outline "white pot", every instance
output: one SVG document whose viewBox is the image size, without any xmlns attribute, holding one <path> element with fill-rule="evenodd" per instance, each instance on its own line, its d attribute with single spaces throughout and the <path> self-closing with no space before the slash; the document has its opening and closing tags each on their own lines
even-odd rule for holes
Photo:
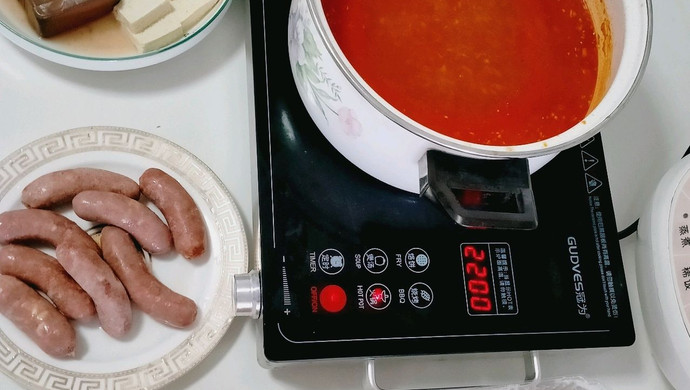
<svg viewBox="0 0 690 390">
<path fill-rule="evenodd" d="M 290 63 L 299 93 L 312 119 L 331 144 L 350 161 L 367 173 L 382 181 L 406 191 L 420 193 L 420 161 L 428 149 L 436 149 L 452 154 L 483 158 L 530 157 L 530 170 L 535 171 L 559 151 L 578 144 L 597 133 L 605 122 L 623 105 L 640 79 L 647 61 L 651 39 L 651 0 L 592 0 L 590 8 L 604 6 L 610 20 L 612 44 L 612 70 L 602 100 L 583 120 L 567 131 L 546 140 L 518 146 L 489 146 L 460 141 L 437 133 L 411 120 L 386 103 L 362 80 L 342 54 L 326 22 L 320 0 L 292 0 L 288 28 Z"/>
</svg>

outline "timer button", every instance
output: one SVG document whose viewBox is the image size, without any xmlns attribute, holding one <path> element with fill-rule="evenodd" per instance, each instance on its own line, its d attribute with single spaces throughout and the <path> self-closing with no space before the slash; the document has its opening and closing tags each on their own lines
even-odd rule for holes
<svg viewBox="0 0 690 390">
<path fill-rule="evenodd" d="M 418 273 L 424 272 L 429 266 L 430 260 L 428 254 L 423 249 L 419 248 L 411 248 L 405 255 L 405 263 L 408 269 L 413 272 Z"/>
<path fill-rule="evenodd" d="M 341 311 L 345 307 L 347 300 L 347 296 L 343 288 L 337 285 L 326 285 L 321 291 L 319 295 L 319 301 L 324 310 L 329 312 L 334 313 Z"/>
<path fill-rule="evenodd" d="M 344 257 L 341 252 L 335 249 L 326 249 L 319 255 L 318 260 L 319 268 L 325 273 L 329 275 L 334 275 L 342 271 L 344 267 Z"/>
</svg>

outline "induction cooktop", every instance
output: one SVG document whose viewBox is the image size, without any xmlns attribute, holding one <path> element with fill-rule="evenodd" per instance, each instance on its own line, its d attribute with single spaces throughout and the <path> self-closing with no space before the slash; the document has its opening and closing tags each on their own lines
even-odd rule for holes
<svg viewBox="0 0 690 390">
<path fill-rule="evenodd" d="M 539 221 L 536 230 L 467 229 L 458 225 L 431 199 L 396 189 L 365 174 L 338 153 L 320 133 L 303 107 L 292 78 L 287 51 L 288 2 L 251 1 L 259 206 L 261 309 L 261 342 L 265 358 L 274 362 L 332 358 L 389 356 L 623 346 L 632 344 L 635 336 L 601 137 L 597 136 L 561 153 L 531 177 Z"/>
</svg>

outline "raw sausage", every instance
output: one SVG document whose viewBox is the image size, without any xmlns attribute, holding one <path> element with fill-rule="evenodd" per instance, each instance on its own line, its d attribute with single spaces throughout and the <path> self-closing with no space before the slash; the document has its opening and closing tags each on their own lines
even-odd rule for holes
<svg viewBox="0 0 690 390">
<path fill-rule="evenodd" d="M 27 284 L 12 276 L 0 275 L 0 312 L 11 321 L 46 353 L 55 357 L 73 357 L 76 349 L 76 332 L 65 316 L 58 311 L 50 302 L 41 296 Z"/>
<path fill-rule="evenodd" d="M 68 240 L 91 248 L 100 253 L 100 248 L 90 236 L 73 221 L 62 215 L 50 210 L 36 209 L 21 209 L 4 212 L 0 216 L 0 244 L 4 244 L 31 241 L 37 241 L 49 244 L 55 247 L 63 241 Z"/>
<path fill-rule="evenodd" d="M 172 237 L 167 225 L 150 209 L 142 203 L 122 195 L 114 193 L 101 191 L 84 191 L 75 196 L 72 202 L 74 212 L 80 217 L 86 220 L 117 226 L 130 233 L 145 250 L 153 254 L 160 254 L 168 252 L 173 248 Z"/>
<path fill-rule="evenodd" d="M 143 173 L 139 180 L 142 193 L 153 202 L 156 207 L 160 209 L 166 220 L 172 235 L 175 249 L 186 258 L 190 259 L 198 257 L 205 252 L 206 242 L 206 230 L 201 212 L 190 195 L 178 181 L 160 169 L 150 168 Z"/>
<path fill-rule="evenodd" d="M 110 335 L 117 338 L 124 336 L 131 329 L 132 314 L 131 303 L 124 287 L 112 270 L 102 259 L 99 253 L 89 248 L 67 241 L 60 244 L 56 249 L 56 259 L 80 286 L 87 292 L 94 302 L 99 320 L 104 331 Z"/>
<path fill-rule="evenodd" d="M 149 270 L 143 258 L 142 253 L 138 251 L 130 235 L 122 229 L 112 226 L 107 226 L 102 229 L 101 236 L 101 242 L 104 258 L 124 285 L 132 301 L 141 308 L 143 312 L 147 313 L 160 322 L 176 327 L 186 327 L 194 322 L 197 312 L 197 307 L 194 301 L 171 290 L 157 279 Z"/>
<path fill-rule="evenodd" d="M 50 208 L 69 202 L 78 193 L 87 190 L 99 190 L 119 193 L 134 199 L 138 199 L 140 194 L 139 185 L 129 177 L 107 170 L 92 168 L 76 168 L 52 172 L 39 177 L 27 185 L 22 191 L 21 200 L 24 205 L 29 208 Z"/>
<path fill-rule="evenodd" d="M 0 248 L 0 274 L 13 276 L 31 285 L 45 293 L 48 297 L 63 314 L 69 318 L 85 321 L 96 317 L 96 311 L 92 300 L 86 292 L 82 289 L 53 257 L 35 248 L 19 245 L 5 245 Z"/>
</svg>

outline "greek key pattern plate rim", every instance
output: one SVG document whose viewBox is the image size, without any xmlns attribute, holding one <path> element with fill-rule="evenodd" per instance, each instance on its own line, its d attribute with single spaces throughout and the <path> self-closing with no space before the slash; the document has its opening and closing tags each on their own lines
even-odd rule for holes
<svg viewBox="0 0 690 390">
<path fill-rule="evenodd" d="M 193 189 L 201 193 L 205 202 L 214 211 L 212 219 L 222 244 L 217 257 L 211 261 L 219 262 L 222 276 L 211 298 L 210 308 L 186 340 L 159 358 L 135 368 L 119 372 L 85 373 L 63 369 L 44 362 L 20 349 L 0 329 L 0 370 L 21 385 L 29 388 L 62 390 L 66 389 L 111 390 L 157 389 L 177 379 L 203 360 L 218 343 L 232 321 L 235 313 L 232 300 L 232 275 L 248 271 L 248 252 L 246 235 L 238 208 L 228 190 L 216 175 L 202 161 L 182 147 L 163 138 L 140 130 L 120 127 L 93 126 L 70 129 L 38 139 L 17 150 L 0 161 L 0 199 L 4 198 L 20 179 L 35 169 L 57 159 L 85 152 L 100 151 L 115 151 L 135 154 L 162 164 L 184 177 L 193 185 Z"/>
</svg>

